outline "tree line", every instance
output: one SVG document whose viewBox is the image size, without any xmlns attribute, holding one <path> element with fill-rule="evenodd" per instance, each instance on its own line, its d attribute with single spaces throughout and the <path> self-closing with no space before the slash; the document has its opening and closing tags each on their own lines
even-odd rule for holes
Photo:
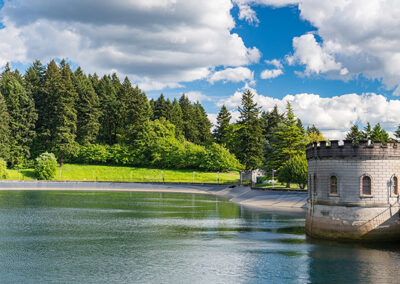
<svg viewBox="0 0 400 284">
<path fill-rule="evenodd" d="M 45 152 L 53 152 L 62 166 L 63 162 L 80 162 L 129 164 L 145 166 L 186 167 L 221 170 L 241 168 L 240 162 L 227 150 L 214 142 L 211 131 L 212 126 L 203 107 L 199 102 L 193 103 L 183 94 L 179 100 L 170 101 L 162 95 L 156 100 L 149 100 L 144 92 L 137 86 L 133 86 L 127 77 L 121 82 L 116 73 L 99 78 L 97 73 L 86 75 L 80 66 L 73 72 L 69 64 L 64 59 L 58 64 L 53 60 L 45 66 L 39 61 L 35 61 L 22 75 L 18 70 L 12 71 L 8 64 L 0 76 L 0 158 L 5 159 L 10 167 L 19 168 L 30 166 L 34 158 Z"/>
<path fill-rule="evenodd" d="M 254 100 L 254 95 L 249 91 L 243 93 L 238 121 L 231 123 L 232 115 L 224 105 L 219 112 L 214 130 L 202 105 L 198 102 L 192 102 L 184 94 L 178 99 L 166 99 L 162 93 L 157 99 L 148 99 L 145 93 L 137 86 L 133 86 L 127 77 L 122 82 L 116 74 L 105 75 L 100 78 L 96 73 L 87 75 L 79 66 L 74 72 L 64 59 L 58 64 L 53 60 L 45 66 L 39 61 L 35 61 L 22 75 L 18 70 L 12 71 L 8 64 L 0 77 L 0 157 L 7 161 L 9 166 L 16 168 L 28 167 L 34 158 L 45 152 L 53 152 L 62 166 L 64 162 L 129 165 L 176 168 L 196 168 L 208 170 L 247 169 L 264 168 L 269 171 L 281 169 L 286 162 L 294 158 L 304 157 L 306 143 L 325 139 L 315 126 L 304 129 L 301 120 L 295 117 L 291 106 L 288 102 L 285 113 L 280 113 L 276 105 L 270 112 L 263 112 Z"/>
</svg>

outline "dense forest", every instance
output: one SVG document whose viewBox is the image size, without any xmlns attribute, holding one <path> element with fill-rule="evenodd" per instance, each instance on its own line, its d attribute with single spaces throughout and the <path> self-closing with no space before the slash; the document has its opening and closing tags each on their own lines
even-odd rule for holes
<svg viewBox="0 0 400 284">
<path fill-rule="evenodd" d="M 45 152 L 54 152 L 61 166 L 64 162 L 95 164 L 108 164 L 142 166 L 164 168 L 187 168 L 207 170 L 253 169 L 261 167 L 268 170 L 279 169 L 291 158 L 304 156 L 305 145 L 309 142 L 325 139 L 315 126 L 304 129 L 300 120 L 296 118 L 289 102 L 285 113 L 280 113 L 276 106 L 269 112 L 262 112 L 254 101 L 253 94 L 249 91 L 243 93 L 239 120 L 233 123 L 228 109 L 224 106 L 220 109 L 215 127 L 211 124 L 203 107 L 199 102 L 191 102 L 184 94 L 178 99 L 166 99 L 162 94 L 156 99 L 148 99 L 145 93 L 131 83 L 127 77 L 122 82 L 116 74 L 106 75 L 100 78 L 97 74 L 86 75 L 79 66 L 74 72 L 64 59 L 58 65 L 54 60 L 44 66 L 40 61 L 36 61 L 22 74 L 17 70 L 12 71 L 8 64 L 0 76 L 0 158 L 6 160 L 9 167 L 16 168 L 30 167 L 33 159 Z"/>
</svg>

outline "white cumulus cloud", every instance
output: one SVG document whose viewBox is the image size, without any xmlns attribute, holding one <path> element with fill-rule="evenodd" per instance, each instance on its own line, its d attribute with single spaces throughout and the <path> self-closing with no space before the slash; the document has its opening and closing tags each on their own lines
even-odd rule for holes
<svg viewBox="0 0 400 284">
<path fill-rule="evenodd" d="M 267 69 L 263 71 L 260 76 L 263 79 L 270 79 L 275 78 L 283 74 L 283 71 L 280 69 Z"/>
<path fill-rule="evenodd" d="M 296 63 L 302 64 L 306 65 L 305 74 L 309 75 L 313 73 L 319 74 L 320 73 L 326 73 L 330 71 L 338 71 L 342 75 L 346 75 L 349 71 L 345 68 L 343 68 L 341 63 L 335 61 L 334 55 L 328 53 L 326 49 L 317 42 L 313 34 L 306 34 L 299 37 L 295 37 L 293 40 L 294 55 L 287 58 L 288 62 L 292 65 Z"/>
<path fill-rule="evenodd" d="M 185 94 L 185 95 L 190 101 L 195 102 L 200 101 L 198 102 L 205 101 L 211 101 L 212 99 L 206 95 L 201 92 L 197 91 L 191 91 L 186 93 Z"/>
<path fill-rule="evenodd" d="M 313 34 L 306 34 L 293 39 L 294 54 L 288 57 L 288 63 L 306 65 L 303 75 L 320 74 L 326 74 L 330 77 L 346 80 L 362 75 L 367 78 L 381 80 L 387 89 L 394 89 L 394 95 L 400 95 L 400 6 L 398 0 L 335 0 L 331 1 L 311 0 L 299 0 L 295 1 L 285 0 L 280 1 L 258 0 L 234 0 L 240 10 L 241 18 L 251 22 L 258 22 L 257 16 L 252 7 L 259 5 L 278 7 L 289 5 L 298 5 L 300 12 L 301 18 L 309 22 L 317 29 L 315 33 L 322 40 L 317 42 Z"/>
<path fill-rule="evenodd" d="M 240 67 L 259 61 L 260 53 L 256 47 L 246 47 L 241 37 L 232 32 L 235 22 L 230 12 L 233 6 L 230 0 L 199 1 L 195 0 L 141 0 L 133 1 L 117 0 L 113 1 L 101 0 L 60 0 L 56 1 L 40 0 L 14 0 L 5 2 L 4 6 L 0 11 L 0 18 L 5 27 L 0 32 L 0 64 L 9 61 L 28 63 L 37 58 L 45 62 L 52 58 L 67 58 L 79 64 L 89 72 L 107 73 L 113 70 L 119 74 L 123 74 L 151 89 L 175 86 L 181 82 L 187 82 L 208 77 L 211 70 L 218 66 Z"/>
<path fill-rule="evenodd" d="M 257 17 L 256 13 L 252 8 L 251 6 L 257 6 L 255 5 L 265 6 L 280 7 L 288 5 L 298 4 L 299 0 L 231 0 L 238 6 L 239 10 L 239 19 L 241 20 L 245 20 L 250 23 L 256 24 L 259 23 L 259 19 Z"/>
<path fill-rule="evenodd" d="M 213 83 L 217 81 L 229 81 L 234 82 L 249 81 L 253 81 L 254 79 L 254 72 L 252 72 L 249 68 L 245 67 L 238 67 L 234 68 L 229 68 L 213 73 L 208 80 L 209 82 Z"/>
<path fill-rule="evenodd" d="M 346 94 L 329 98 L 324 98 L 319 95 L 306 93 L 291 95 L 287 95 L 281 99 L 265 96 L 258 94 L 256 90 L 250 88 L 254 96 L 255 102 L 265 111 L 271 111 L 276 104 L 280 111 L 284 113 L 287 102 L 290 102 L 294 110 L 296 116 L 300 118 L 305 126 L 315 124 L 323 133 L 328 139 L 342 139 L 353 124 L 358 124 L 365 125 L 368 121 L 372 124 L 381 123 L 381 125 L 389 131 L 393 131 L 400 123 L 398 112 L 400 108 L 400 100 L 390 100 L 384 96 L 375 93 L 355 94 Z M 224 104 L 235 113 L 238 106 L 240 106 L 243 89 L 236 92 L 231 96 L 220 101 L 218 105 Z"/>
</svg>

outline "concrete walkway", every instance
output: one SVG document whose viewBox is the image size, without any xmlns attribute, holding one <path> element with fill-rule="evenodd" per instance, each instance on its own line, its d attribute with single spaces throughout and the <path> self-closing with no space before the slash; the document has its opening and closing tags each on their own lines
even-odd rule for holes
<svg viewBox="0 0 400 284">
<path fill-rule="evenodd" d="M 52 181 L 48 182 L 44 181 L 25 182 L 9 181 L 2 181 L 0 184 L 0 190 L 61 190 L 94 191 L 126 191 L 149 192 L 163 192 L 180 193 L 203 194 L 218 196 L 238 204 L 251 207 L 268 210 L 305 211 L 307 200 L 307 193 L 303 192 L 267 191 L 261 190 L 253 190 L 249 187 L 241 186 L 229 187 L 225 185 L 206 185 L 184 184 L 167 184 L 145 183 L 100 182 L 60 182 Z"/>
</svg>

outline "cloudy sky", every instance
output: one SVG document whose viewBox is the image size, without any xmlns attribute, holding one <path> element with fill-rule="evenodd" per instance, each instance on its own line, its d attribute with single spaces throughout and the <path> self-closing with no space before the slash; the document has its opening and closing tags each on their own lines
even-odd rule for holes
<svg viewBox="0 0 400 284">
<path fill-rule="evenodd" d="M 88 72 L 106 73 L 115 72 L 121 76 L 127 76 L 145 90 L 149 97 L 158 97 L 161 92 L 171 99 L 185 93 L 193 100 L 200 100 L 213 120 L 222 104 L 226 104 L 236 118 L 241 92 L 250 88 L 256 95 L 256 100 L 264 110 L 270 110 L 276 103 L 283 111 L 287 101 L 291 102 L 297 115 L 305 125 L 314 124 L 321 129 L 328 138 L 341 138 L 352 124 L 380 123 L 392 132 L 400 122 L 400 6 L 397 0 L 201 0 L 21 0 L 0 0 L 0 67 L 8 62 L 22 71 L 36 58 L 46 63 L 53 58 L 67 58 L 73 66 L 81 66 Z"/>
</svg>

